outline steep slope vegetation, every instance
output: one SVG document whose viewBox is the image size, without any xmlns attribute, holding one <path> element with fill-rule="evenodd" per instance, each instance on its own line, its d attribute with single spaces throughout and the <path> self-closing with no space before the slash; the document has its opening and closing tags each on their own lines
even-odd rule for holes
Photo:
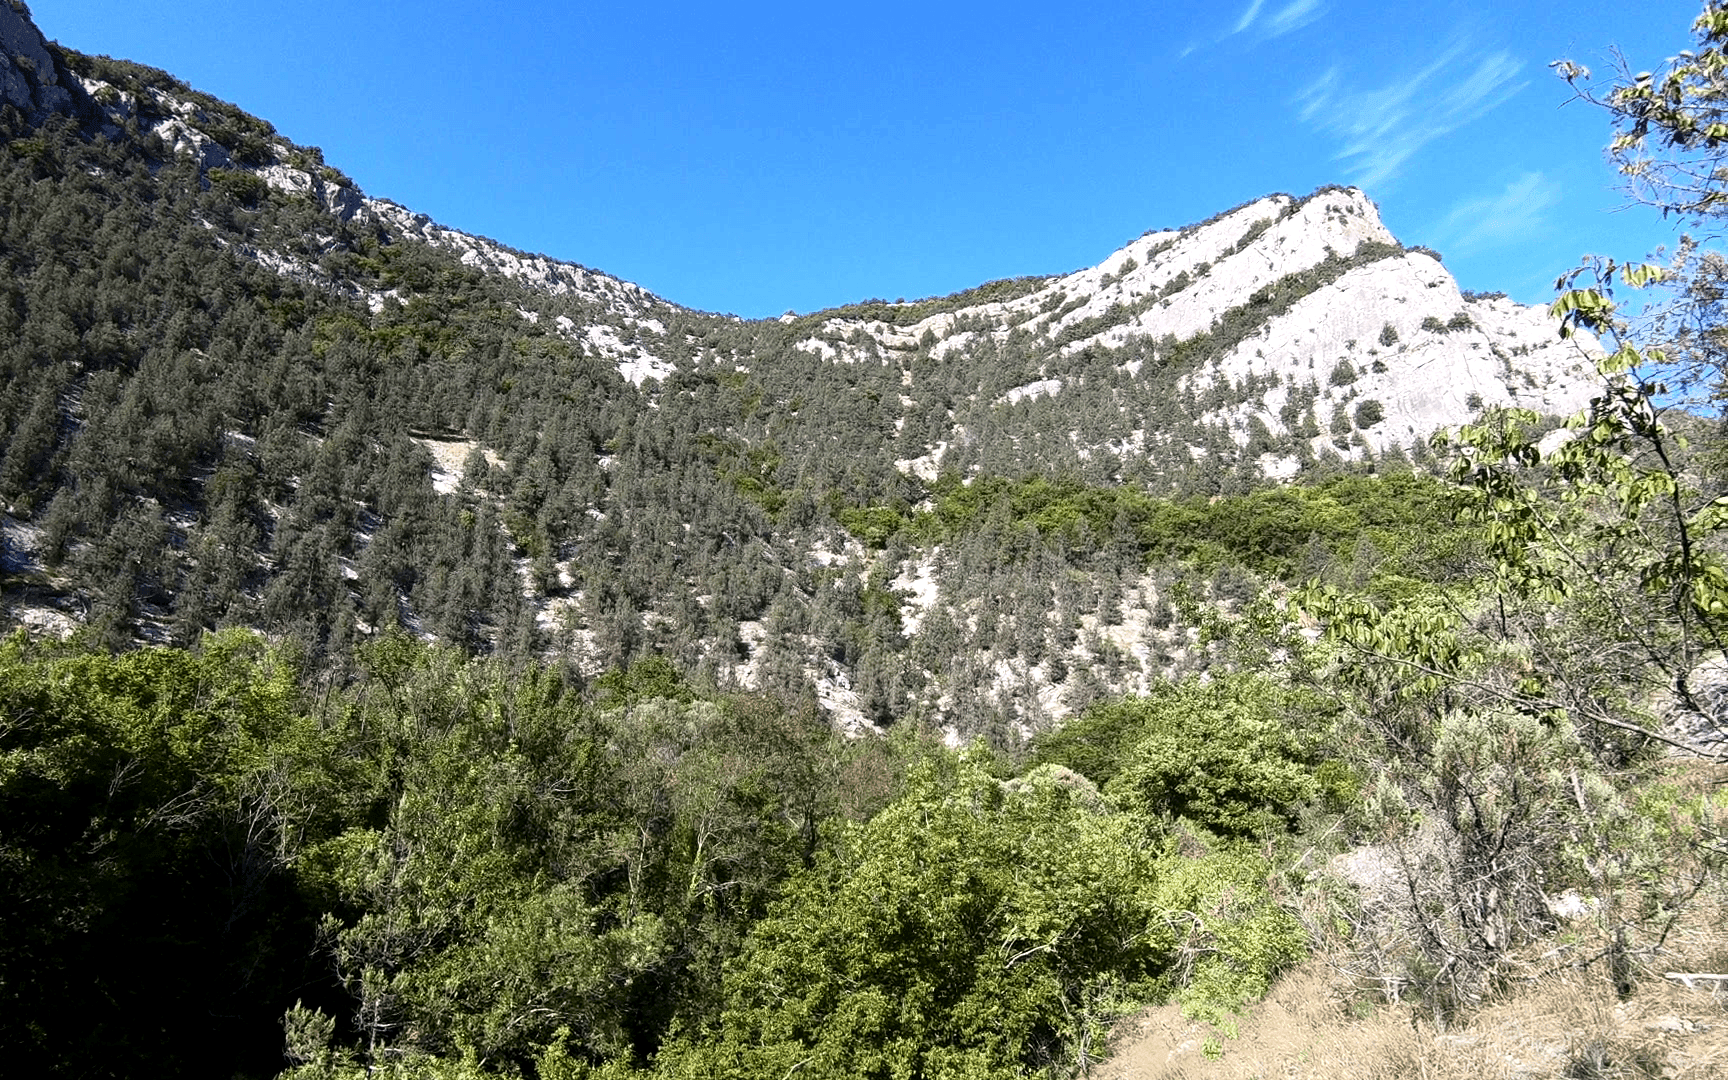
<svg viewBox="0 0 1728 1080">
<path fill-rule="evenodd" d="M 293 637 L 317 664 L 347 665 L 355 644 L 394 624 L 472 652 L 557 656 L 588 675 L 652 652 L 715 681 L 817 696 L 839 720 L 881 722 L 910 714 L 964 733 L 1032 730 L 1096 697 L 1194 662 L 1190 632 L 1169 622 L 1176 567 L 1156 564 L 1172 513 L 1145 500 L 1247 495 L 1273 478 L 1404 465 L 1433 429 L 1502 402 L 1562 413 L 1582 404 L 1581 353 L 1554 340 L 1545 314 L 1501 300 L 1463 296 L 1432 255 L 1400 248 L 1358 190 L 1266 197 L 1195 226 L 1146 234 L 1090 270 L 995 283 L 949 297 L 753 322 L 687 310 L 594 270 L 504 248 L 362 193 L 313 149 L 155 69 L 48 47 L 24 16 L 0 9 L 21 61 L 8 77 L 0 190 L 5 330 L 0 496 L 5 499 L 6 620 L 64 631 L 80 625 L 110 642 L 190 642 L 208 628 L 246 624 Z M 1351 544 L 1351 522 L 1325 511 L 1301 542 Z M 1222 557 L 1226 576 L 1269 572 L 1265 550 Z M 999 512 L 955 485 L 993 479 Z M 1222 578 L 1199 592 L 1248 592 Z"/>
</svg>

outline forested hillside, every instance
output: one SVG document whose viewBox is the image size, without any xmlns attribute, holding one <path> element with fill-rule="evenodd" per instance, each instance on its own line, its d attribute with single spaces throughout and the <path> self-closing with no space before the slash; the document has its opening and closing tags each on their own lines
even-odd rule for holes
<svg viewBox="0 0 1728 1080">
<path fill-rule="evenodd" d="M 313 148 L 291 145 L 262 121 L 137 64 L 56 50 L 53 107 L 13 104 L 4 159 L 5 381 L 0 406 L 8 621 L 108 641 L 190 645 L 207 629 L 252 625 L 295 640 L 315 668 L 350 673 L 354 645 L 394 625 L 479 656 L 557 658 L 585 678 L 651 654 L 712 682 L 776 692 L 815 691 L 827 713 L 850 725 L 902 719 L 1010 741 L 1113 693 L 1201 663 L 1168 615 L 1179 578 L 1203 595 L 1249 595 L 1266 575 L 1302 576 L 1287 547 L 1315 540 L 1309 561 L 1355 547 L 1354 508 L 1299 507 L 1277 550 L 1235 550 L 1224 508 L 1200 566 L 1167 549 L 1200 498 L 1245 499 L 1277 477 L 1404 471 L 1434 428 L 1499 402 L 1569 413 L 1587 398 L 1585 352 L 1556 340 L 1548 317 L 1492 297 L 1465 298 L 1429 254 L 1400 249 L 1359 191 L 1267 198 L 1192 227 L 1148 233 L 1089 271 L 999 282 L 950 297 L 751 322 L 685 310 L 595 271 L 500 248 L 361 194 Z M 955 484 L 984 478 L 954 513 Z"/>
<path fill-rule="evenodd" d="M 1689 246 L 1671 268 L 1601 264 L 1550 313 L 1458 289 L 1434 252 L 1401 247 L 1354 188 L 1263 198 L 1195 225 L 1146 233 L 1090 269 L 757 322 L 686 309 L 598 271 L 504 248 L 363 194 L 317 151 L 155 69 L 51 46 L 12 0 L 0 7 L 0 598 L 11 635 L 0 647 L 0 1041 L 11 1069 L 53 1075 L 984 1077 L 1084 1075 L 1104 1057 L 1112 1024 L 1145 1004 L 1176 1001 L 1225 1055 L 1236 1013 L 1312 950 L 1327 951 L 1351 1009 L 1402 1010 L 1443 1028 L 1526 978 L 1537 954 L 1628 994 L 1669 967 L 1721 971 L 1722 736 L 1727 598 L 1717 261 Z M 1613 313 L 1612 289 L 1665 283 L 1678 307 L 1666 353 L 1640 351 Z M 1722 136 L 1690 114 L 1652 112 L 1634 79 L 1608 105 L 1675 153 L 1715 150 Z M 1719 59 L 1728 13 L 1712 3 L 1698 45 Z M 1721 75 L 1684 60 L 1675 92 Z M 1589 896 L 1582 918 L 1555 906 L 1567 889 Z"/>
</svg>

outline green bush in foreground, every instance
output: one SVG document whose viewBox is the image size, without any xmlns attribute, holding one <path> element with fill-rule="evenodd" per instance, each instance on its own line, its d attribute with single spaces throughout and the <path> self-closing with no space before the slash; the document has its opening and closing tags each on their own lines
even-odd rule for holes
<svg viewBox="0 0 1728 1080">
<path fill-rule="evenodd" d="M 145 649 L 115 657 L 14 637 L 0 646 L 0 972 L 0 1028 L 14 1054 L 41 1074 L 129 1074 L 131 1061 L 169 1062 L 184 1075 L 399 1076 L 577 1077 L 652 1073 L 675 1077 L 859 1077 L 1068 1075 L 1100 1056 L 1109 1021 L 1146 1002 L 1179 999 L 1196 1017 L 1219 1018 L 1257 995 L 1301 950 L 1300 928 L 1267 895 L 1268 864 L 1244 846 L 1184 856 L 1150 803 L 1103 796 L 1087 778 L 1050 763 L 1004 783 L 982 756 L 900 739 L 848 741 L 766 699 L 702 691 L 652 660 L 578 689 L 547 668 L 514 669 L 392 635 L 362 649 L 363 679 L 310 696 L 291 652 L 241 630 L 206 638 L 198 650 Z M 92 1048 L 72 1030 L 81 1024 L 104 1035 Z"/>
<path fill-rule="evenodd" d="M 686 1032 L 663 1051 L 660 1070 L 676 1077 L 776 1078 L 795 1070 L 805 1077 L 1012 1076 L 1079 1069 L 1101 1052 L 1108 1021 L 1145 1002 L 1180 992 L 1197 1013 L 1221 1015 L 1263 992 L 1271 976 L 1303 950 L 1300 929 L 1266 896 L 1265 867 L 1252 857 L 1182 858 L 1149 841 L 1143 820 L 1108 808 L 1084 780 L 1050 766 L 1004 786 L 971 757 L 926 767 L 903 797 L 867 824 L 851 829 L 828 860 L 794 882 L 727 972 L 724 1012 L 712 1031 Z"/>
</svg>

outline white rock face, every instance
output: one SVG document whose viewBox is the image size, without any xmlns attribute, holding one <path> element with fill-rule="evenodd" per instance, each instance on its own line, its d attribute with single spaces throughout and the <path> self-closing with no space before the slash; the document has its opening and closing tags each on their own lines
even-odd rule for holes
<svg viewBox="0 0 1728 1080">
<path fill-rule="evenodd" d="M 346 220 L 355 216 L 364 208 L 366 200 L 353 188 L 308 171 L 290 166 L 279 161 L 254 170 L 272 188 L 293 195 L 308 197 L 320 203 L 334 216 Z"/>
<path fill-rule="evenodd" d="M 1052 378 L 1037 381 L 1007 390 L 1002 400 L 1008 404 L 1016 404 L 1022 401 L 1047 396 L 1054 396 L 1061 391 L 1063 384 L 1061 379 Z"/>
<path fill-rule="evenodd" d="M 1198 420 L 1226 424 L 1239 445 L 1248 445 L 1254 419 L 1272 436 L 1307 432 L 1312 448 L 1351 457 L 1412 444 L 1438 429 L 1468 422 L 1486 406 L 1517 405 L 1545 413 L 1570 414 L 1592 397 L 1595 342 L 1586 335 L 1563 343 L 1547 310 L 1497 298 L 1465 298 L 1444 266 L 1428 254 L 1401 249 L 1364 192 L 1329 188 L 1301 201 L 1282 195 L 1257 200 L 1197 227 L 1146 234 L 1090 268 L 1052 279 L 1017 299 L 959 307 L 904 326 L 876 320 L 832 317 L 798 347 L 831 363 L 923 353 L 938 362 L 989 337 L 1004 341 L 1012 330 L 1035 333 L 1055 356 L 1164 340 L 1185 341 L 1217 330 L 1233 308 L 1251 310 L 1258 292 L 1341 258 L 1364 262 L 1263 321 L 1251 336 L 1181 383 L 1198 398 L 1231 402 L 1203 410 Z M 1010 406 L 1063 392 L 1063 379 L 1047 376 L 1009 390 L 997 401 Z M 1260 463 L 1269 476 L 1290 475 L 1296 459 L 1268 455 Z M 1143 363 L 1132 358 L 1119 369 L 1138 378 Z"/>
<path fill-rule="evenodd" d="M 999 324 L 999 337 L 1013 325 L 1034 328 L 1050 339 L 1087 320 L 1106 315 L 1113 306 L 1129 306 L 1168 291 L 1168 299 L 1152 309 L 1063 347 L 1072 352 L 1093 343 L 1116 347 L 1135 337 L 1173 335 L 1179 340 L 1206 331 L 1221 312 L 1239 304 L 1260 287 L 1320 263 L 1330 254 L 1349 255 L 1364 241 L 1395 244 L 1370 200 L 1358 190 L 1341 188 L 1300 203 L 1285 194 L 1263 198 L 1190 230 L 1147 233 L 1092 267 L 1052 279 L 1036 291 L 1010 301 L 965 306 L 903 327 L 877 320 L 834 318 L 823 323 L 819 340 L 830 341 L 862 332 L 886 350 L 916 350 L 927 333 L 937 339 L 930 354 L 938 359 L 976 334 L 972 331 L 953 332 L 957 322 L 978 320 Z M 1237 250 L 1252 230 L 1263 223 L 1266 231 Z"/>
<path fill-rule="evenodd" d="M 181 117 L 175 116 L 158 122 L 152 126 L 151 132 L 159 137 L 178 154 L 193 157 L 202 170 L 231 167 L 232 163 L 230 155 L 225 148 Z"/>
<path fill-rule="evenodd" d="M 0 102 L 12 105 L 28 117 L 69 109 L 73 102 L 72 91 L 60 84 L 55 65 L 41 33 L 24 13 L 10 3 L 0 0 Z"/>
<path fill-rule="evenodd" d="M 468 458 L 478 446 L 474 441 L 463 439 L 415 437 L 413 441 L 425 448 L 433 459 L 432 483 L 435 491 L 447 495 L 456 492 L 464 479 Z M 490 448 L 479 447 L 489 465 L 496 468 L 504 466 L 502 458 Z"/>
<path fill-rule="evenodd" d="M 1304 298 L 1260 333 L 1240 343 L 1218 363 L 1187 380 L 1197 391 L 1271 380 L 1277 384 L 1245 403 L 1211 415 L 1230 422 L 1246 445 L 1248 417 L 1257 417 L 1273 432 L 1286 428 L 1278 413 L 1294 394 L 1309 387 L 1317 394 L 1312 411 L 1322 430 L 1339 407 L 1352 413 L 1365 402 L 1378 402 L 1381 419 L 1360 429 L 1361 440 L 1376 451 L 1406 445 L 1438 429 L 1466 421 L 1486 406 L 1519 406 L 1545 413 L 1568 414 L 1586 406 L 1592 393 L 1594 341 L 1584 336 L 1563 342 L 1547 312 L 1504 299 L 1466 300 L 1442 265 L 1426 254 L 1411 252 L 1356 269 Z M 1330 436 L 1322 434 L 1312 440 L 1318 450 Z"/>
<path fill-rule="evenodd" d="M 1182 237 L 1149 264 L 1101 291 L 1086 305 L 1051 327 L 1058 332 L 1081 320 L 1105 313 L 1112 303 L 1126 303 L 1148 295 L 1186 274 L 1193 282 L 1145 312 L 1120 325 L 1064 346 L 1065 351 L 1076 351 L 1092 343 L 1118 347 L 1134 336 L 1189 338 L 1206 331 L 1227 309 L 1240 305 L 1259 288 L 1323 262 L 1331 254 L 1351 254 L 1364 242 L 1395 243 L 1369 200 L 1358 191 L 1328 193 L 1304 203 L 1287 217 L 1295 201 L 1284 195 L 1261 200 Z M 1266 231 L 1242 247 L 1249 231 L 1266 221 Z"/>
</svg>

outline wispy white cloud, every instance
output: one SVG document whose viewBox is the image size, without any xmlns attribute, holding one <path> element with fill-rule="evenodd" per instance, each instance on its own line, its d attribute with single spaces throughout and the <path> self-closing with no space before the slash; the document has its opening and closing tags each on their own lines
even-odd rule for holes
<svg viewBox="0 0 1728 1080">
<path fill-rule="evenodd" d="M 1269 36 L 1282 36 L 1305 26 L 1319 18 L 1325 12 L 1320 0 L 1294 0 L 1271 15 L 1264 27 L 1264 32 Z"/>
<path fill-rule="evenodd" d="M 1262 37 L 1275 37 L 1290 33 L 1314 21 L 1324 13 L 1323 0 L 1292 0 L 1266 13 L 1266 0 L 1251 0 L 1250 4 L 1240 17 L 1230 33 L 1241 34 L 1252 30 Z"/>
<path fill-rule="evenodd" d="M 1210 43 L 1214 44 L 1244 33 L 1252 33 L 1255 38 L 1262 40 L 1286 35 L 1315 21 L 1325 14 L 1327 0 L 1293 0 L 1267 11 L 1267 0 L 1251 0 L 1231 28 L 1220 34 Z M 1201 47 L 1199 43 L 1187 45 L 1179 54 L 1178 59 L 1184 58 Z"/>
<path fill-rule="evenodd" d="M 1300 119 L 1342 142 L 1335 159 L 1345 162 L 1352 181 L 1370 189 L 1384 187 L 1422 147 L 1488 113 L 1528 84 L 1521 76 L 1522 65 L 1505 50 L 1477 56 L 1477 50 L 1462 40 L 1454 43 L 1432 62 L 1379 88 L 1348 87 L 1338 68 L 1330 68 L 1296 96 Z"/>
<path fill-rule="evenodd" d="M 1466 255 L 1516 245 L 1545 228 L 1549 211 L 1559 203 L 1561 186 L 1540 172 L 1526 172 L 1509 182 L 1501 192 L 1459 202 L 1435 227 L 1436 239 L 1446 251 Z"/>
</svg>

